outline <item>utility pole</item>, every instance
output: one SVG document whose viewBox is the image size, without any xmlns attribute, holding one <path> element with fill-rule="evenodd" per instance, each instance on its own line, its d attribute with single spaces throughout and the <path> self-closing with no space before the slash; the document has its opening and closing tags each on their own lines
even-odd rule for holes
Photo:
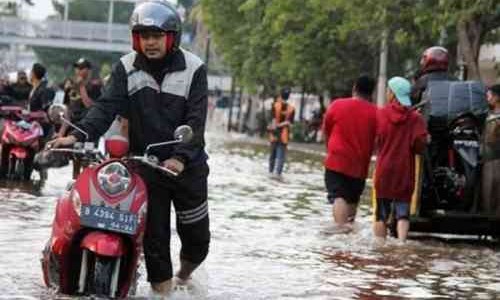
<svg viewBox="0 0 500 300">
<path fill-rule="evenodd" d="M 210 34 L 207 34 L 206 41 L 205 58 L 205 62 L 207 70 L 208 72 L 210 57 L 210 48 L 211 38 Z"/>
<path fill-rule="evenodd" d="M 231 79 L 231 87 L 229 103 L 228 123 L 227 125 L 229 127 L 227 128 L 229 133 L 232 129 L 232 121 L 233 109 L 235 94 L 235 80 L 234 75 Z"/>
<path fill-rule="evenodd" d="M 65 0 L 64 3 L 64 14 L 63 18 L 66 23 L 68 21 L 69 9 L 69 0 Z"/>
<path fill-rule="evenodd" d="M 302 87 L 302 93 L 300 101 L 299 116 L 299 120 L 302 121 L 304 120 L 304 116 L 305 102 L 305 87 Z"/>
<path fill-rule="evenodd" d="M 64 3 L 64 15 L 63 13 L 64 26 L 63 24 L 64 28 L 63 27 L 64 36 L 67 38 L 69 35 L 68 27 L 69 9 L 69 0 L 65 0 Z"/>
<path fill-rule="evenodd" d="M 462 81 L 464 81 L 466 78 L 466 63 L 465 63 L 462 51 L 462 49 L 460 46 L 460 44 L 458 44 L 457 47 L 457 63 L 459 70 L 458 79 Z"/>
<path fill-rule="evenodd" d="M 388 49 L 388 29 L 383 29 L 382 36 L 380 48 L 380 56 L 379 71 L 377 91 L 377 106 L 382 107 L 385 103 L 385 96 L 387 76 L 387 71 Z"/>
<path fill-rule="evenodd" d="M 238 111 L 237 116 L 238 128 L 237 132 L 242 132 L 243 126 L 243 121 L 244 115 L 242 111 L 243 92 L 243 88 L 241 87 L 239 88 L 238 97 Z"/>
<path fill-rule="evenodd" d="M 112 35 L 112 26 L 114 15 L 114 0 L 110 0 L 108 14 L 108 20 L 107 37 L 108 41 L 111 41 Z"/>
</svg>

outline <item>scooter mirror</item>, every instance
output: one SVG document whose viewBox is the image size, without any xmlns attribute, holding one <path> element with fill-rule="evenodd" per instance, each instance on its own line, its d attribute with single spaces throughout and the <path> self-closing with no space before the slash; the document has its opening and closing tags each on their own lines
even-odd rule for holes
<svg viewBox="0 0 500 300">
<path fill-rule="evenodd" d="M 54 104 L 49 107 L 48 112 L 48 116 L 51 122 L 55 124 L 60 124 L 63 122 L 61 117 L 65 117 L 67 114 L 67 108 L 65 105 L 61 104 Z"/>
<path fill-rule="evenodd" d="M 174 133 L 174 138 L 182 143 L 186 143 L 190 142 L 193 136 L 193 132 L 191 127 L 187 125 L 182 125 L 178 127 L 177 127 Z"/>
</svg>

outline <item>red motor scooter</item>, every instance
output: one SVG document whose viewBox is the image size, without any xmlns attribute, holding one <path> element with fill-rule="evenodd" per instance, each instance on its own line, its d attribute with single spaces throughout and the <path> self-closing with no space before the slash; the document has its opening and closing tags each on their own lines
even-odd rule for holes
<svg viewBox="0 0 500 300">
<path fill-rule="evenodd" d="M 2 106 L 0 109 L 0 115 L 5 118 L 3 132 L 1 137 L 2 153 L 1 162 L 2 160 L 2 173 L 10 179 L 20 179 L 29 180 L 31 176 L 31 172 L 33 168 L 33 158 L 40 149 L 41 143 L 44 133 L 40 122 L 46 120 L 47 116 L 43 111 L 30 112 L 18 106 Z"/>
<path fill-rule="evenodd" d="M 175 132 L 173 141 L 149 145 L 146 149 L 145 156 L 125 157 L 128 150 L 128 142 L 123 136 L 114 136 L 105 141 L 105 145 L 108 156 L 103 155 L 91 142 L 71 149 L 52 149 L 48 151 L 71 153 L 89 161 L 89 166 L 83 170 L 76 180 L 70 183 L 65 192 L 58 201 L 52 228 L 52 234 L 46 245 L 41 259 L 44 278 L 46 285 L 54 288 L 61 293 L 75 295 L 94 295 L 121 298 L 134 295 L 138 276 L 137 272 L 139 256 L 142 250 L 142 241 L 145 229 L 147 205 L 147 192 L 145 184 L 135 170 L 138 164 L 152 168 L 176 177 L 175 172 L 159 166 L 158 161 L 154 156 L 148 156 L 149 150 L 155 147 L 190 141 L 193 132 L 189 126 L 180 126 Z M 67 123 L 73 125 L 62 118 Z"/>
</svg>

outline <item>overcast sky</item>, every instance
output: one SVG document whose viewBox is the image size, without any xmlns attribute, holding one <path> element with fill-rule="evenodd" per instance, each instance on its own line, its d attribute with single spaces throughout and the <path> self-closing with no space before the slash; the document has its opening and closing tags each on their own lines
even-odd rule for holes
<svg viewBox="0 0 500 300">
<path fill-rule="evenodd" d="M 30 18 L 33 19 L 44 19 L 48 16 L 54 13 L 54 11 L 51 0 L 33 0 L 34 6 L 32 7 L 26 5 L 25 7 L 28 12 Z"/>
<path fill-rule="evenodd" d="M 32 19 L 44 19 L 48 16 L 55 13 L 52 4 L 52 0 L 31 0 L 33 1 L 35 5 L 31 7 L 26 5 L 26 9 L 31 20 Z M 167 0 L 175 4 L 177 3 L 177 0 Z"/>
</svg>

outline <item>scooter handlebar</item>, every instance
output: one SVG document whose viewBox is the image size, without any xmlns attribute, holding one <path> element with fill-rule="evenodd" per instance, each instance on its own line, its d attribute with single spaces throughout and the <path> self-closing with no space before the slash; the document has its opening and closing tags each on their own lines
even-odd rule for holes
<svg viewBox="0 0 500 300">
<path fill-rule="evenodd" d="M 148 166 L 152 168 L 160 171 L 164 173 L 169 176 L 173 176 L 175 177 L 179 175 L 179 173 L 164 167 L 160 165 L 157 158 L 153 156 L 134 156 L 126 158 L 131 161 L 136 161 Z"/>
<path fill-rule="evenodd" d="M 95 157 L 100 160 L 101 160 L 105 159 L 101 152 L 97 149 L 84 149 L 64 148 L 49 148 L 51 149 L 47 149 L 47 151 L 54 152 L 75 154 L 83 156 L 91 156 Z"/>
<path fill-rule="evenodd" d="M 124 159 L 130 161 L 135 161 L 139 162 L 144 165 L 146 165 L 154 169 L 158 170 L 167 175 L 175 177 L 179 175 L 179 173 L 164 167 L 160 165 L 157 158 L 153 156 L 132 156 Z M 91 155 L 103 160 L 104 158 L 101 152 L 97 149 L 85 149 L 63 148 L 52 148 L 47 150 L 53 152 L 66 153 L 70 153 L 74 154 L 87 156 Z"/>
</svg>

